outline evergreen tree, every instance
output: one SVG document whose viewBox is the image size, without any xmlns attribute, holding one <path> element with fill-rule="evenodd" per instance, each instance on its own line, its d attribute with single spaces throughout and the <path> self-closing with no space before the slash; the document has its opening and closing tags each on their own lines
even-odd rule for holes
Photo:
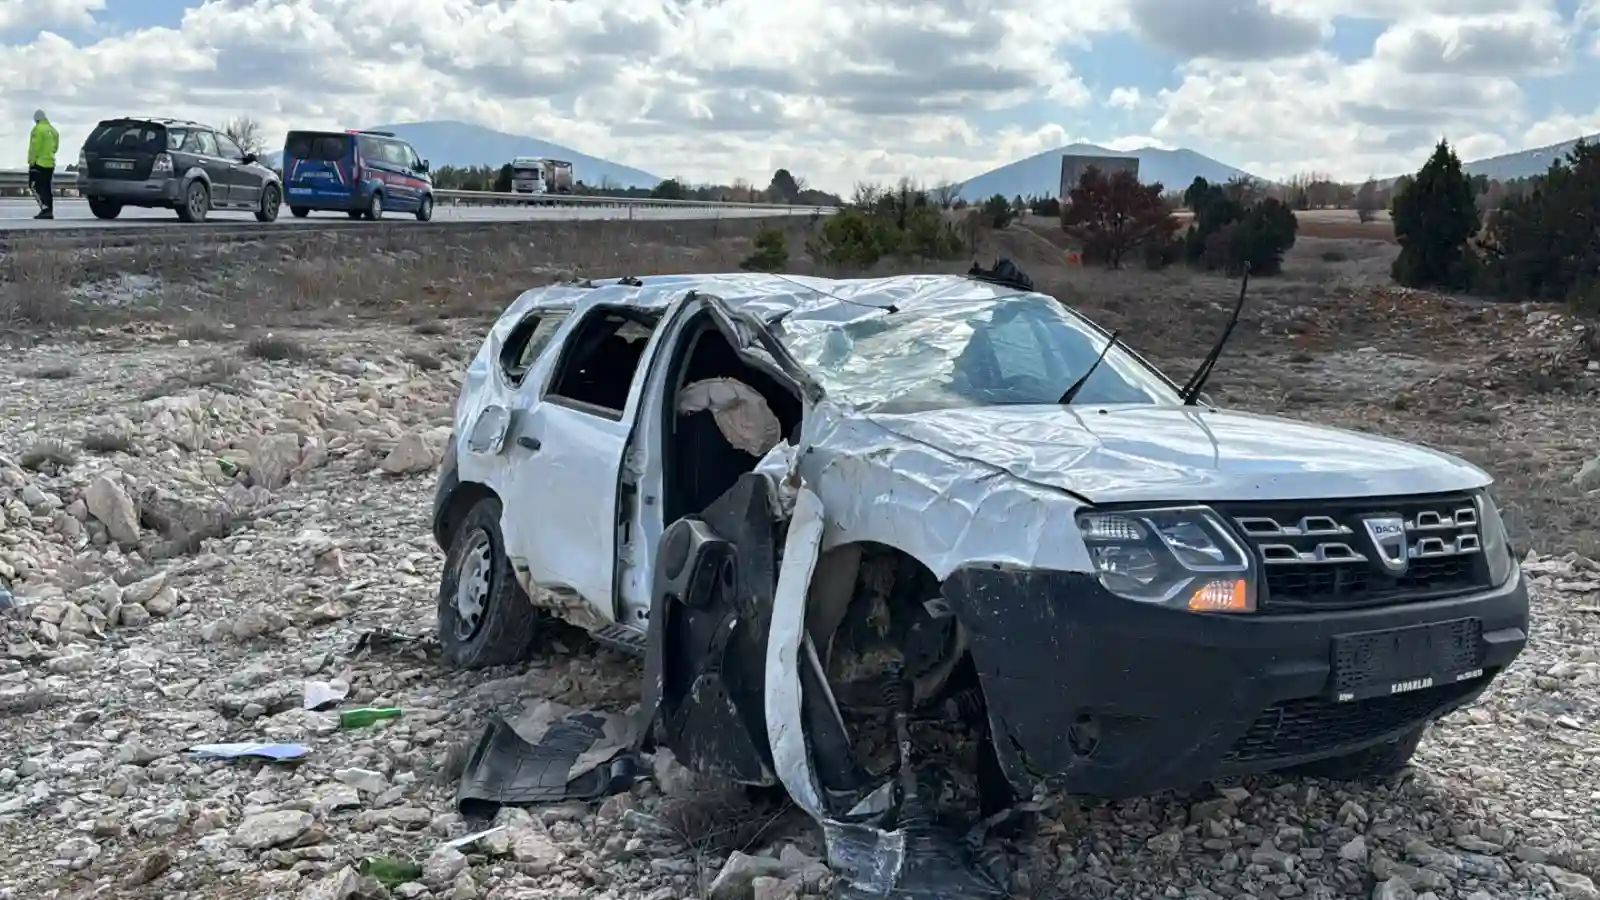
<svg viewBox="0 0 1600 900">
<path fill-rule="evenodd" d="M 1402 250 L 1392 267 L 1391 276 L 1401 284 L 1412 287 L 1440 287 L 1463 289 L 1470 287 L 1476 258 L 1469 249 L 1469 242 L 1479 229 L 1479 213 L 1475 202 L 1476 192 L 1470 178 L 1463 172 L 1460 159 L 1442 139 L 1430 158 L 1417 173 L 1413 181 L 1395 196 L 1392 213 L 1395 233 Z"/>
</svg>

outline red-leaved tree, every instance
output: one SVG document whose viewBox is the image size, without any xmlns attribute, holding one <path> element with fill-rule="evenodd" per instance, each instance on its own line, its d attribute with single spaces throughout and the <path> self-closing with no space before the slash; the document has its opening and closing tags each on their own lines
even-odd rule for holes
<svg viewBox="0 0 1600 900">
<path fill-rule="evenodd" d="M 1072 189 L 1062 209 L 1062 225 L 1067 234 L 1081 245 L 1084 262 L 1119 267 L 1127 252 L 1148 244 L 1171 242 L 1180 225 L 1164 201 L 1162 184 L 1142 185 L 1132 172 L 1120 171 L 1108 176 L 1097 167 L 1091 166 L 1084 171 L 1077 186 Z"/>
</svg>

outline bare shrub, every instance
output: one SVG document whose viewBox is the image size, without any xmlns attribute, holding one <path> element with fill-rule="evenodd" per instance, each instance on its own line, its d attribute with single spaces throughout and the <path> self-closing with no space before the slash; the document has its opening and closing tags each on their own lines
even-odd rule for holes
<svg viewBox="0 0 1600 900">
<path fill-rule="evenodd" d="M 47 366 L 32 370 L 26 373 L 27 377 L 38 380 L 68 380 L 77 374 L 77 370 L 74 366 L 67 364 Z"/>
<path fill-rule="evenodd" d="M 244 352 L 248 357 L 269 361 L 302 361 L 310 358 L 311 353 L 304 345 L 292 339 L 268 334 L 249 339 L 244 348 Z"/>
<path fill-rule="evenodd" d="M 75 465 L 79 459 L 73 448 L 63 441 L 56 439 L 44 439 L 36 442 L 25 451 L 18 460 L 18 465 L 27 470 L 47 474 L 56 474 Z"/>
<path fill-rule="evenodd" d="M 83 448 L 88 452 L 96 454 L 103 454 L 121 453 L 132 454 L 134 450 L 134 444 L 130 435 L 120 432 L 103 431 L 89 433 L 83 440 Z"/>
</svg>

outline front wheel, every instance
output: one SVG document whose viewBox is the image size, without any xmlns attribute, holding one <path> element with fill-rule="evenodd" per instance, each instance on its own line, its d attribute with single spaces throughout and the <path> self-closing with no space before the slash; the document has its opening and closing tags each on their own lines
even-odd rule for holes
<svg viewBox="0 0 1600 900">
<path fill-rule="evenodd" d="M 258 222 L 267 223 L 274 222 L 279 214 L 281 203 L 281 197 L 279 189 L 276 185 L 268 185 L 263 188 L 260 205 L 255 213 L 255 217 Z"/>
<path fill-rule="evenodd" d="M 305 207 L 291 206 L 290 209 L 291 213 L 294 218 L 307 218 L 311 209 Z"/>
<path fill-rule="evenodd" d="M 434 210 L 434 200 L 432 195 L 425 195 L 422 199 L 416 214 L 417 221 L 425 222 L 432 221 Z"/>
<path fill-rule="evenodd" d="M 1337 781 L 1371 781 L 1382 780 L 1398 773 L 1408 765 L 1428 727 L 1424 724 L 1394 740 L 1348 754 L 1302 764 L 1289 770 L 1291 774 Z"/>
<path fill-rule="evenodd" d="M 446 660 L 457 667 L 471 669 L 515 663 L 526 659 L 536 636 L 540 614 L 517 582 L 507 559 L 500 527 L 501 504 L 497 498 L 489 497 L 479 500 L 460 523 L 452 537 L 439 588 L 437 622 L 442 651 Z"/>
<path fill-rule="evenodd" d="M 193 181 L 186 189 L 184 198 L 176 210 L 181 221 L 188 223 L 196 223 L 204 221 L 209 211 L 209 191 L 206 185 L 199 181 Z"/>
<path fill-rule="evenodd" d="M 365 218 L 371 221 L 377 221 L 381 219 L 384 211 L 383 206 L 383 197 L 380 193 L 375 192 L 370 199 L 367 210 L 365 212 Z"/>
<path fill-rule="evenodd" d="M 122 204 L 115 201 L 100 199 L 89 199 L 88 205 L 92 213 L 96 218 L 106 220 L 114 219 L 118 217 L 123 208 Z"/>
</svg>

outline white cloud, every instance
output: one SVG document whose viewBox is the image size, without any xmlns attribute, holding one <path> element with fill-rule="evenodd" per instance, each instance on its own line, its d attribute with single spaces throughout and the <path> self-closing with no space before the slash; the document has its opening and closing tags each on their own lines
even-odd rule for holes
<svg viewBox="0 0 1600 900">
<path fill-rule="evenodd" d="M 1107 106 L 1124 110 L 1136 110 L 1145 106 L 1147 101 L 1138 87 L 1116 87 L 1109 94 L 1106 101 Z"/>
<path fill-rule="evenodd" d="M 158 111 L 215 122 L 250 113 L 269 130 L 450 118 L 543 138 L 650 171 L 697 180 L 764 182 L 781 165 L 828 189 L 847 190 L 857 179 L 960 178 L 1079 139 L 1119 148 L 1198 146 L 1226 161 L 1272 177 L 1312 168 L 1352 179 L 1414 166 L 1441 135 L 1468 148 L 1502 152 L 1593 121 L 1593 116 L 1529 120 L 1526 95 L 1600 24 L 1600 0 L 1586 0 L 1595 18 L 1561 18 L 1553 0 L 1289 0 L 932 0 L 910 5 L 890 0 L 495 0 L 212 0 L 189 11 L 179 25 L 76 43 L 46 30 L 87 34 L 105 0 L 0 0 L 0 165 L 19 165 L 31 109 L 47 108 L 70 148 L 104 115 Z M 1080 73 L 1099 71 L 1095 41 L 1113 31 L 1128 31 L 1182 59 L 1172 88 L 1157 92 L 1155 79 L 1092 91 Z M 1325 45 L 1336 17 L 1376 17 L 1387 26 L 1366 60 L 1342 61 Z M 1107 133 L 1105 123 L 1125 121 L 1141 134 Z M 996 129 L 1006 121 L 1062 124 Z"/>
<path fill-rule="evenodd" d="M 105 9 L 105 0 L 5 0 L 0 5 L 0 39 L 13 32 L 52 28 L 89 27 L 95 24 L 94 14 Z"/>
</svg>

